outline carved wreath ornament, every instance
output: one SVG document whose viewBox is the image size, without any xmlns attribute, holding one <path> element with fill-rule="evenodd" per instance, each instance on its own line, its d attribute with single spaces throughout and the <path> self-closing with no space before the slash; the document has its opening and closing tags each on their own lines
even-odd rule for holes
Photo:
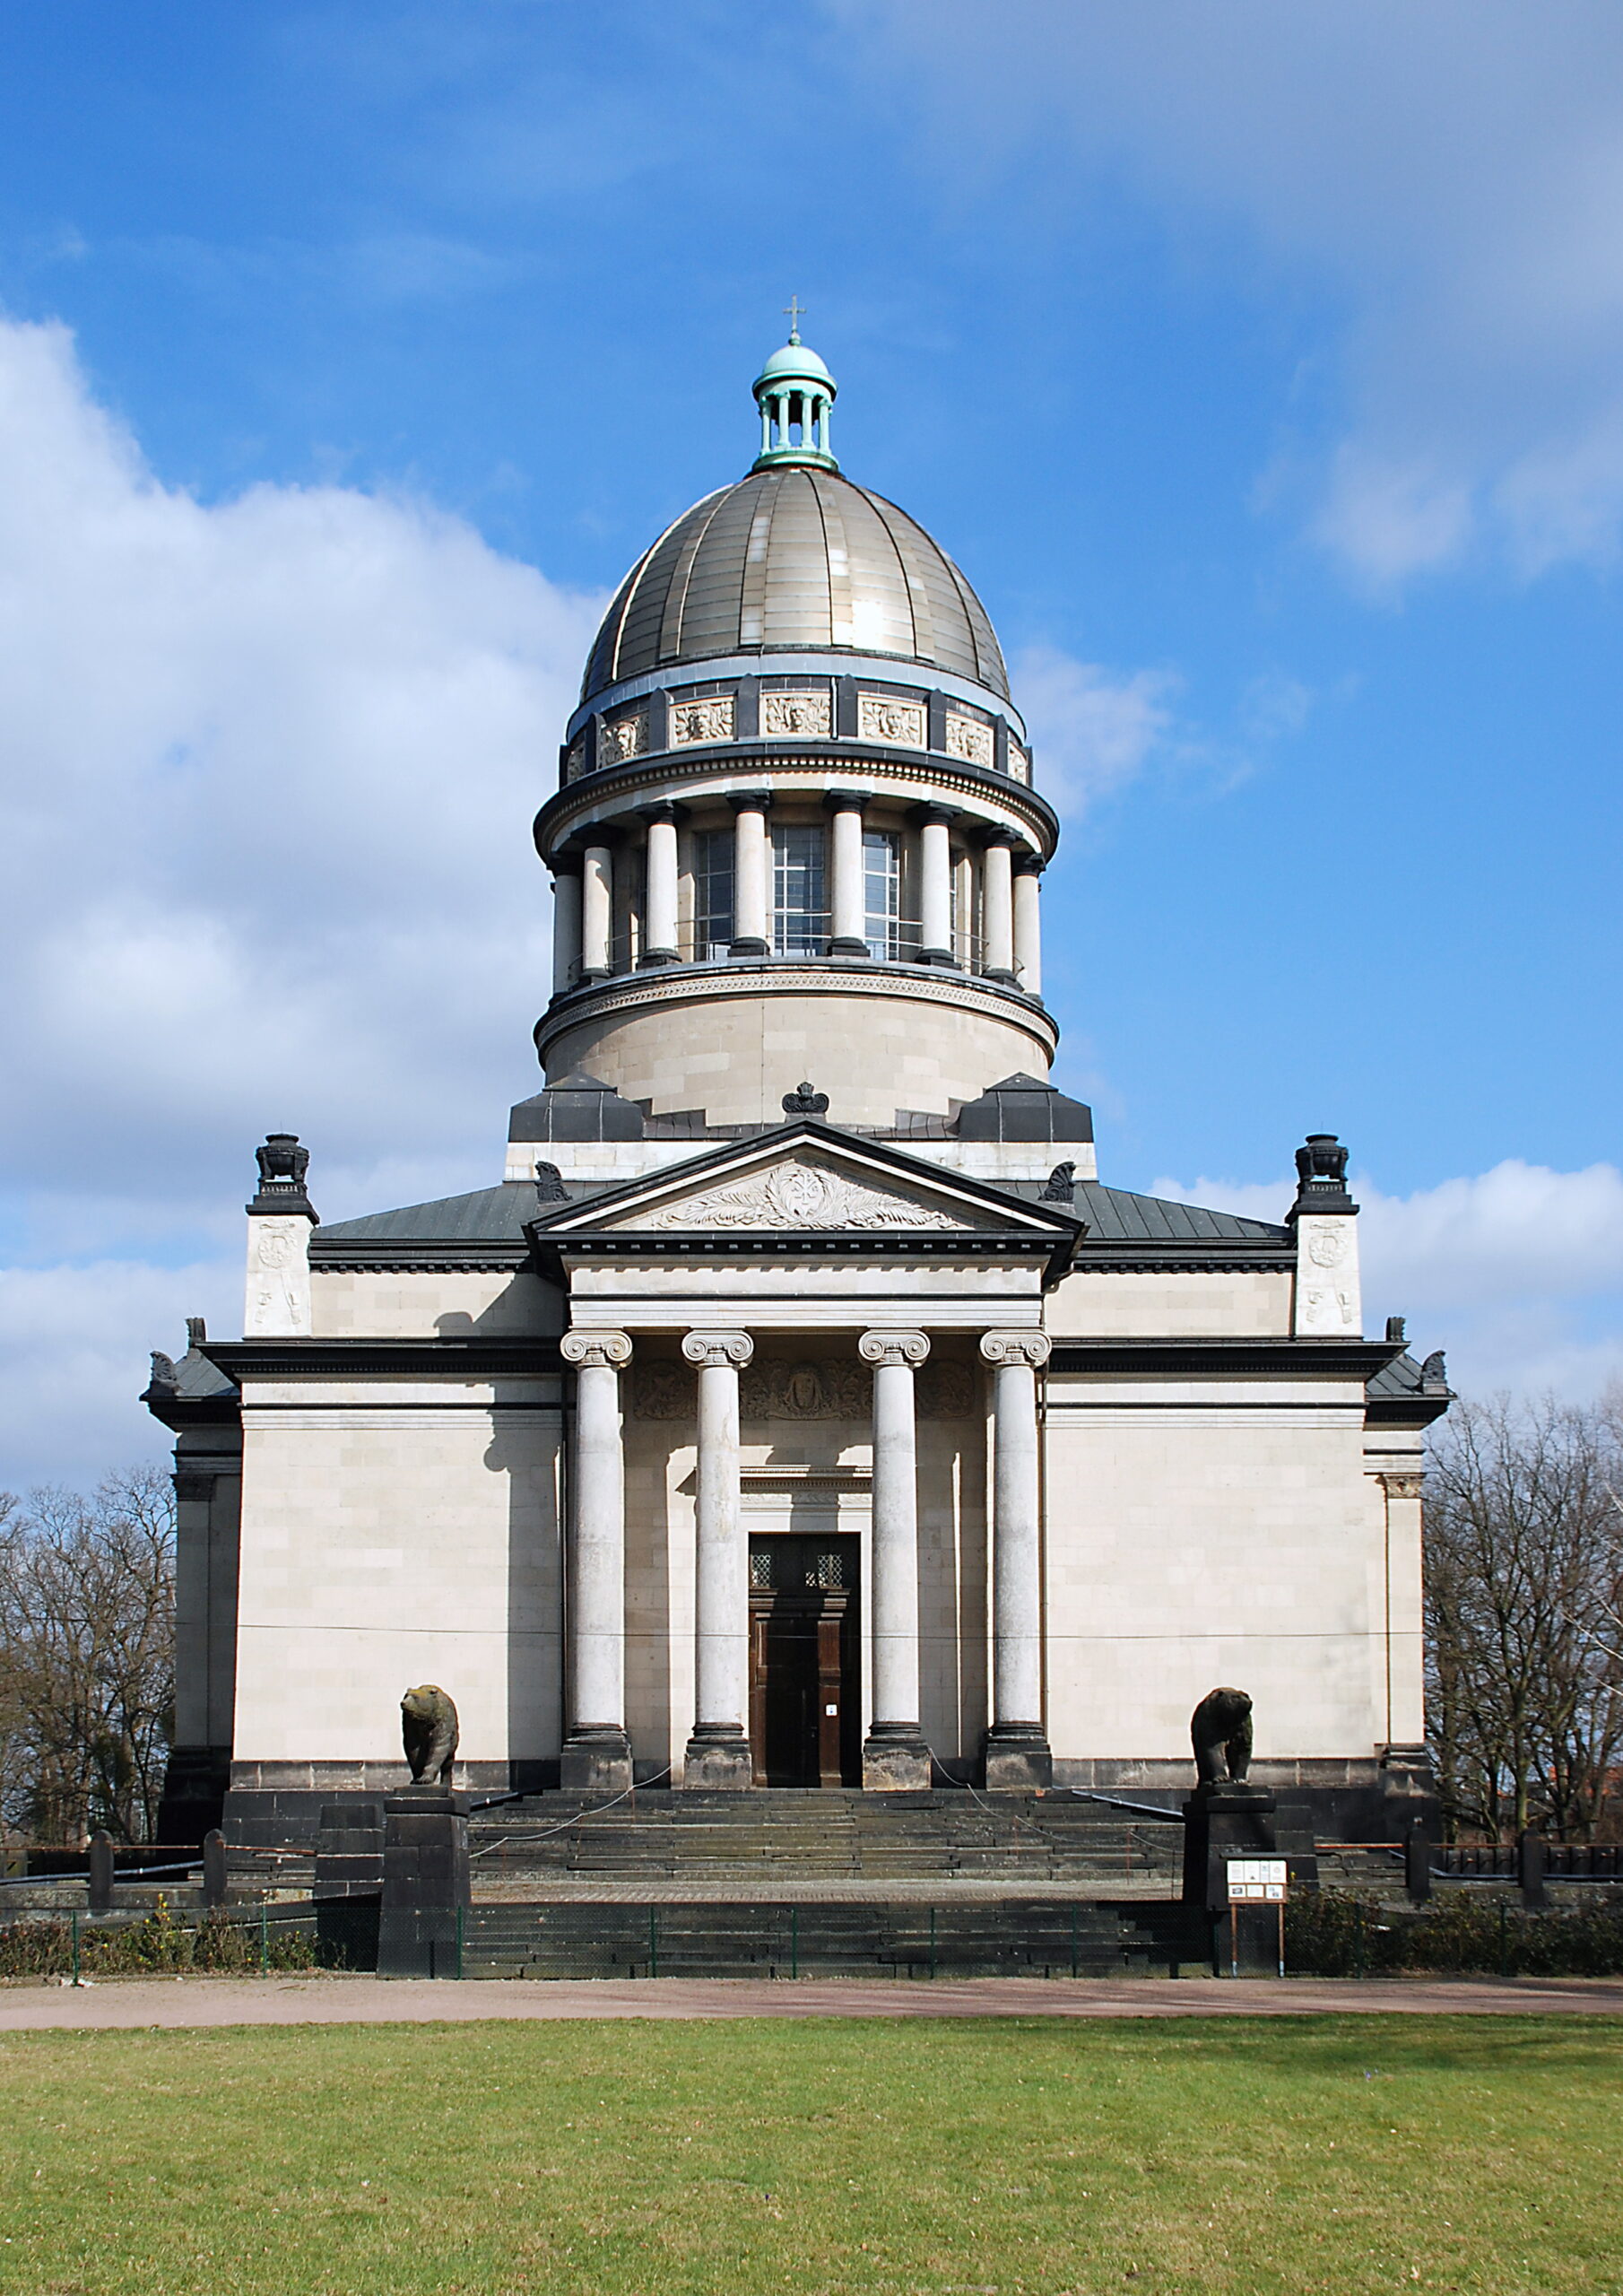
<svg viewBox="0 0 1623 2296">
<path fill-rule="evenodd" d="M 887 1195 L 855 1185 L 838 1173 L 809 1162 L 795 1161 L 781 1165 L 766 1175 L 677 1203 L 652 1215 L 647 1224 L 652 1230 L 739 1227 L 766 1230 L 834 1231 L 890 1229 L 907 1231 L 968 1229 L 971 1222 L 902 1196 Z"/>
</svg>

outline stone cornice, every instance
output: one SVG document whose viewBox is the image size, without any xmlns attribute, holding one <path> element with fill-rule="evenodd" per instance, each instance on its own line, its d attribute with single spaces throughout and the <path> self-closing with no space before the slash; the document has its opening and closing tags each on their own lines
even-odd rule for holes
<svg viewBox="0 0 1623 2296">
<path fill-rule="evenodd" d="M 498 1376 L 542 1376 L 560 1372 L 562 1366 L 558 1336 L 490 1337 L 475 1335 L 442 1338 L 299 1338 L 209 1342 L 203 1352 L 226 1376 L 240 1385 L 245 1379 L 271 1380 L 418 1377 L 440 1380 L 484 1380 Z"/>
<path fill-rule="evenodd" d="M 311 1275 L 362 1270 L 378 1274 L 444 1273 L 514 1273 L 532 1265 L 530 1249 L 524 1240 L 456 1241 L 369 1239 L 365 1239 L 318 1241 L 311 1252 Z"/>
<path fill-rule="evenodd" d="M 1080 1249 L 1071 1272 L 1073 1276 L 1175 1273 L 1197 1269 L 1201 1274 L 1294 1273 L 1298 1263 L 1294 1243 L 1263 1238 L 1100 1239 L 1090 1235 Z"/>
<path fill-rule="evenodd" d="M 1403 1352 L 1402 1345 L 1381 1341 L 1297 1338 L 1281 1336 L 1239 1339 L 1204 1337 L 1162 1339 L 1067 1337 L 1055 1339 L 1049 1369 L 1052 1373 L 1289 1378 L 1315 1378 L 1366 1384 Z"/>
<path fill-rule="evenodd" d="M 730 783 L 758 784 L 767 772 L 778 788 L 805 782 L 808 795 L 820 796 L 831 779 L 843 782 L 856 771 L 874 780 L 881 796 L 885 783 L 920 783 L 1011 815 L 1021 824 L 1044 859 L 1053 857 L 1060 827 L 1053 808 L 1033 788 L 1005 775 L 935 752 L 885 748 L 849 739 L 797 744 L 793 750 L 773 742 L 756 739 L 661 753 L 597 770 L 552 794 L 538 811 L 533 828 L 537 849 L 544 862 L 579 817 L 605 811 L 631 813 L 647 801 L 644 793 L 653 787 L 671 796 L 700 794 L 696 785 L 705 783 L 721 798 Z"/>
<path fill-rule="evenodd" d="M 768 958 L 728 960 L 707 966 L 669 966 L 652 975 L 625 974 L 586 985 L 554 999 L 535 1026 L 534 1042 L 544 1067 L 548 1048 L 561 1033 L 608 1015 L 675 1002 L 696 1003 L 721 997 L 796 994 L 884 996 L 948 1004 L 1022 1028 L 1041 1046 L 1050 1062 L 1058 1045 L 1058 1028 L 1042 1004 L 1016 989 L 976 976 L 861 960 Z"/>
</svg>

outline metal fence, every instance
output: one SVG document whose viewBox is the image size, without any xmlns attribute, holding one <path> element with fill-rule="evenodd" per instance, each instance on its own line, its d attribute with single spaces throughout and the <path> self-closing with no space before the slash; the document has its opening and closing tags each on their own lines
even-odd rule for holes
<svg viewBox="0 0 1623 2296">
<path fill-rule="evenodd" d="M 43 1912 L 18 1917 L 0 1926 L 0 1977 L 59 1977 L 83 1983 L 100 1975 L 202 1974 L 270 1975 L 303 1970 L 370 1970 L 377 1966 L 378 1906 L 376 1900 L 351 1898 L 193 1911 L 161 1905 L 149 1910 Z"/>
</svg>

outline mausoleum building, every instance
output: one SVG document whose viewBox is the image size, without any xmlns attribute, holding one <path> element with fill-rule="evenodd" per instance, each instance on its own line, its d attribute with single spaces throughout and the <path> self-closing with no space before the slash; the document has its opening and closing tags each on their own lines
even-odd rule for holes
<svg viewBox="0 0 1623 2296">
<path fill-rule="evenodd" d="M 1423 1781 L 1420 1498 L 1424 1430 L 1448 1402 L 1439 1359 L 1418 1367 L 1396 1327 L 1366 1335 L 1346 1149 L 1316 1133 L 1298 1152 L 1298 1198 L 1279 1225 L 1144 1196 L 1099 1177 L 1089 1110 L 1049 1081 L 1059 1033 L 1041 990 L 1041 880 L 1059 831 L 989 618 L 961 571 L 905 511 L 843 475 L 830 446 L 834 379 L 794 335 L 756 380 L 760 450 L 750 472 L 681 516 L 629 572 L 602 622 L 534 834 L 554 894 L 554 978 L 534 1036 L 545 1084 L 511 1109 L 504 1159 L 474 1193 L 324 1225 L 318 1170 L 291 1135 L 267 1137 L 250 1204 L 244 1335 L 156 1358 L 148 1404 L 178 1434 L 179 1695 L 166 1831 L 212 1820 L 307 1827 L 323 1800 L 403 1780 L 398 1700 L 408 1684 L 442 1684 L 460 1710 L 458 1783 L 476 1789 L 785 1787 L 1165 1789 L 1187 1777 L 1189 1712 L 1214 1683 L 1243 1685 L 1256 1708 L 1255 1776 L 1367 1828 Z"/>
</svg>

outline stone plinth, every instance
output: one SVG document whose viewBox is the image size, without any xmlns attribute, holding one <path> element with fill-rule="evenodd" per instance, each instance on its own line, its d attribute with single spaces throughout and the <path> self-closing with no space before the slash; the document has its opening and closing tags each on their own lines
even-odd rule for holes
<svg viewBox="0 0 1623 2296">
<path fill-rule="evenodd" d="M 316 1843 L 314 1893 L 317 1899 L 377 1894 L 383 1887 L 386 1832 L 383 1799 L 379 1796 L 351 1796 L 321 1805 Z"/>
<path fill-rule="evenodd" d="M 1052 1784 L 1053 1761 L 1048 1741 L 1040 1723 L 1003 1722 L 993 1725 L 986 1732 L 984 1752 L 985 1784 L 987 1788 L 1027 1792 L 1047 1789 Z"/>
<path fill-rule="evenodd" d="M 1198 1786 L 1182 1808 L 1185 1826 L 1183 1898 L 1185 1904 L 1200 1906 L 1209 1913 L 1228 1912 L 1227 1862 L 1229 1858 L 1277 1855 L 1274 1796 L 1264 1787 L 1230 1782 Z"/>
<path fill-rule="evenodd" d="M 711 1724 L 698 1726 L 689 1739 L 684 1754 L 682 1784 L 685 1789 L 744 1791 L 753 1787 L 753 1755 L 750 1741 L 740 1726 Z"/>
<path fill-rule="evenodd" d="M 629 1789 L 633 1782 L 632 1756 L 628 1733 L 612 1726 L 585 1726 L 575 1729 L 566 1740 L 560 1752 L 560 1785 L 565 1792 L 610 1796 Z"/>
<path fill-rule="evenodd" d="M 412 1788 L 384 1798 L 383 1875 L 378 1967 L 380 1977 L 454 1977 L 459 1973 L 459 1918 L 472 1900 L 465 1810 L 459 1797 L 444 1788 Z"/>
<path fill-rule="evenodd" d="M 928 1744 L 916 1726 L 898 1723 L 874 1723 L 863 1747 L 863 1787 L 865 1791 L 910 1792 L 929 1790 L 932 1780 L 932 1760 Z"/>
</svg>

